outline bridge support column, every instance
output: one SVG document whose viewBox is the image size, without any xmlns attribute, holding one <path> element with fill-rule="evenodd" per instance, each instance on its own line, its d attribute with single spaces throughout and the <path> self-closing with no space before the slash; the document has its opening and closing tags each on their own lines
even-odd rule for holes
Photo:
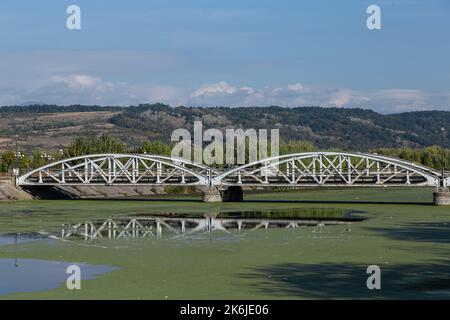
<svg viewBox="0 0 450 320">
<path fill-rule="evenodd" d="M 435 191 L 433 195 L 434 205 L 439 206 L 450 206 L 450 190 L 449 188 L 445 188 L 441 187 Z"/>
<path fill-rule="evenodd" d="M 206 188 L 202 190 L 202 198 L 203 202 L 222 202 L 222 194 L 220 190 L 216 187 L 206 187 Z"/>
<path fill-rule="evenodd" d="M 222 191 L 222 198 L 224 202 L 239 202 L 243 201 L 243 191 L 241 187 L 239 186 L 231 186 L 226 189 L 227 190 Z"/>
</svg>

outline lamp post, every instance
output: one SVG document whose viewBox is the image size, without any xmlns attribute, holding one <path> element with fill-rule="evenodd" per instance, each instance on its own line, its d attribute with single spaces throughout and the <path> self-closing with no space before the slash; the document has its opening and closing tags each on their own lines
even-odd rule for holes
<svg viewBox="0 0 450 320">
<path fill-rule="evenodd" d="M 441 128 L 440 130 L 441 134 L 441 162 L 442 168 L 440 186 L 436 191 L 433 196 L 433 201 L 435 205 L 442 206 L 450 206 L 450 192 L 448 184 L 446 187 L 445 176 L 445 152 L 444 147 L 445 128 Z"/>
<path fill-rule="evenodd" d="M 13 174 L 16 186 L 17 184 L 20 171 L 20 162 L 25 156 L 24 154 L 19 151 L 15 153 L 15 161 L 16 159 L 15 167 L 13 170 Z"/>
<path fill-rule="evenodd" d="M 42 160 L 43 158 L 45 162 L 46 160 L 46 163 L 48 163 L 53 160 L 53 156 L 50 155 L 45 152 L 43 153 L 45 154 L 41 155 Z"/>
<path fill-rule="evenodd" d="M 16 185 L 17 185 L 17 183 L 19 175 L 20 163 L 21 159 L 25 157 L 26 156 L 17 149 L 19 149 L 18 146 L 19 134 L 16 133 L 14 136 L 15 138 L 15 151 L 14 155 L 15 159 L 15 162 L 13 170 L 13 178 Z"/>
</svg>

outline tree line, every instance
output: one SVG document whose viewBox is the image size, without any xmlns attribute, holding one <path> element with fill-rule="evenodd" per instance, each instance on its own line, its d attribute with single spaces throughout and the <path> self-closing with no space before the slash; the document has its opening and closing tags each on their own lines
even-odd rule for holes
<svg viewBox="0 0 450 320">
<path fill-rule="evenodd" d="M 5 173 L 11 173 L 16 166 L 17 161 L 20 170 L 30 170 L 58 160 L 90 154 L 113 153 L 135 153 L 170 156 L 173 144 L 157 140 L 151 141 L 144 141 L 139 147 L 133 147 L 128 145 L 119 139 L 105 135 L 97 136 L 77 137 L 63 150 L 51 152 L 44 152 L 38 148 L 31 154 L 24 154 L 19 151 L 16 158 L 16 151 L 6 151 L 0 154 L 0 172 Z M 402 148 L 381 148 L 370 150 L 370 153 L 376 153 L 382 155 L 399 158 L 421 164 L 438 170 L 442 169 L 442 155 L 440 146 L 429 146 L 431 147 L 415 148 L 404 147 Z M 280 141 L 280 155 L 315 151 L 319 150 L 313 143 L 308 141 L 290 140 L 290 141 Z M 444 168 L 450 168 L 450 149 L 444 149 Z M 334 148 L 333 151 L 341 151 Z"/>
<path fill-rule="evenodd" d="M 44 151 L 37 149 L 31 154 L 22 153 L 19 149 L 16 156 L 16 151 L 9 150 L 0 154 L 0 172 L 5 173 L 11 173 L 17 164 L 20 170 L 28 170 L 46 165 L 46 164 L 60 160 L 90 154 L 115 153 L 141 153 L 170 156 L 172 145 L 164 143 L 160 141 L 144 141 L 139 147 L 131 147 L 119 139 L 105 135 L 97 136 L 77 137 L 64 149 L 51 152 Z"/>
</svg>

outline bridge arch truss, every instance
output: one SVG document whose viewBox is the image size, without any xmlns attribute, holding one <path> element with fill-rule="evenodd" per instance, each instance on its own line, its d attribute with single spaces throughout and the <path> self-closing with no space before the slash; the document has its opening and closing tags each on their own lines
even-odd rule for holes
<svg viewBox="0 0 450 320">
<path fill-rule="evenodd" d="M 324 186 L 440 186 L 440 173 L 430 168 L 400 159 L 371 154 L 339 152 L 310 152 L 279 156 L 266 159 L 238 167 L 223 173 L 213 178 L 212 185 L 245 186 Z M 450 186 L 450 177 L 443 181 Z"/>
<path fill-rule="evenodd" d="M 441 185 L 441 174 L 433 169 L 400 159 L 372 154 L 337 152 L 308 152 L 274 157 L 244 165 L 223 172 L 182 159 L 161 156 L 141 154 L 104 154 L 88 155 L 61 160 L 36 169 L 18 177 L 17 184 L 22 186 L 45 185 L 52 186 L 65 185 L 173 185 L 224 186 L 289 186 L 293 187 L 328 186 L 432 186 L 437 187 Z M 450 186 L 450 177 L 442 179 L 444 186 Z"/>
<path fill-rule="evenodd" d="M 55 162 L 36 169 L 18 178 L 17 184 L 22 186 L 31 185 L 132 185 L 138 184 L 151 185 L 207 185 L 211 176 L 219 173 L 205 166 L 196 164 L 185 160 L 167 157 L 141 154 L 97 154 L 70 158 Z"/>
</svg>

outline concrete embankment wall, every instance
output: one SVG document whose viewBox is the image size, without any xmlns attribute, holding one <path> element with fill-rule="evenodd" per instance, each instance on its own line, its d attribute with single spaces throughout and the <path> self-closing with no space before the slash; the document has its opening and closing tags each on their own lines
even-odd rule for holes
<svg viewBox="0 0 450 320">
<path fill-rule="evenodd" d="M 128 197 L 132 198 L 139 197 L 147 197 L 170 194 L 200 194 L 203 187 L 181 187 L 141 186 L 85 186 L 81 185 L 77 186 L 26 186 L 22 188 L 16 187 L 12 180 L 0 180 L 0 201 L 5 200 L 18 200 L 41 199 L 75 199 L 98 198 L 111 198 Z"/>
<path fill-rule="evenodd" d="M 75 199 L 98 198 L 107 198 L 130 197 L 150 196 L 162 194 L 166 194 L 165 188 L 157 187 L 129 186 L 60 186 L 56 187 L 46 186 L 27 186 L 22 189 L 34 199 Z"/>
<path fill-rule="evenodd" d="M 111 198 L 128 197 L 132 198 L 139 197 L 148 197 L 161 195 L 201 194 L 205 187 L 200 186 L 194 187 L 182 187 L 128 186 L 60 186 L 56 187 L 46 186 L 29 186 L 22 188 L 15 186 L 12 180 L 0 180 L 0 200 L 18 200 L 41 199 L 75 199 L 98 198 Z M 242 188 L 248 191 L 255 188 Z"/>
<path fill-rule="evenodd" d="M 165 188 L 161 187 L 130 186 L 65 186 L 61 186 L 63 187 L 58 187 L 62 192 L 67 194 L 74 198 L 97 198 L 120 197 L 128 197 L 149 196 L 162 194 L 166 194 Z"/>
<path fill-rule="evenodd" d="M 28 200 L 33 198 L 31 195 L 26 192 L 15 186 L 12 180 L 0 180 L 0 200 Z"/>
<path fill-rule="evenodd" d="M 81 198 L 97 198 L 120 197 L 134 197 L 167 194 L 166 190 L 162 187 L 128 186 L 85 186 L 41 187 L 41 186 L 24 188 L 16 187 L 12 179 L 4 179 L 0 181 L 0 201 L 13 200 L 47 199 L 59 199 L 70 198 L 74 199 Z"/>
</svg>

